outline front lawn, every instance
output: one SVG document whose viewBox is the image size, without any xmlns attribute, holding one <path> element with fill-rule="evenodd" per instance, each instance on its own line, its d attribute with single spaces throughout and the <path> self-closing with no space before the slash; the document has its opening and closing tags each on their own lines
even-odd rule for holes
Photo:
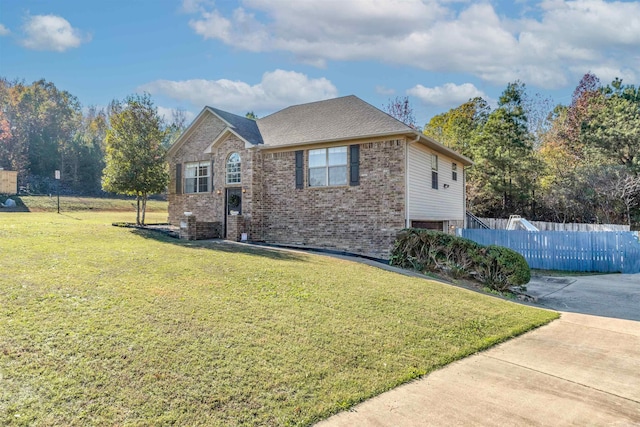
<svg viewBox="0 0 640 427">
<path fill-rule="evenodd" d="M 131 220 L 132 213 L 74 212 L 65 216 L 52 213 L 0 213 L 0 425 L 307 425 L 439 367 L 556 318 L 557 314 L 516 304 L 426 280 L 407 277 L 368 266 L 326 257 L 209 242 L 185 242 L 144 231 L 113 227 L 110 222 Z M 148 222 L 166 220 L 166 212 L 149 215 Z"/>
<path fill-rule="evenodd" d="M 96 210 L 97 211 L 131 211 L 135 212 L 136 206 L 136 202 L 135 198 L 119 198 L 72 196 L 60 196 L 60 209 L 61 213 L 68 213 L 74 211 Z M 57 197 L 54 193 L 53 195 L 27 196 L 0 196 L 0 202 L 4 202 L 8 198 L 12 198 L 16 203 L 17 207 L 10 210 L 15 211 L 48 212 L 57 212 L 58 202 Z M 148 200 L 146 209 L 147 213 L 152 212 L 165 212 L 165 216 L 161 217 L 161 222 L 166 222 L 167 218 L 166 214 L 168 205 L 166 201 L 156 200 Z M 4 213 L 1 208 L 0 213 Z M 135 213 L 133 219 L 135 222 Z"/>
</svg>

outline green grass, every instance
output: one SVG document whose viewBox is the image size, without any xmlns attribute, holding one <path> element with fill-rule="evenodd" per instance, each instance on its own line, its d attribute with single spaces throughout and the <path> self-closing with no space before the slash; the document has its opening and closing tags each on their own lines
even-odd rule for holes
<svg viewBox="0 0 640 427">
<path fill-rule="evenodd" d="M 104 198 L 86 197 L 60 196 L 60 208 L 61 212 L 67 212 L 93 210 L 100 211 L 130 211 L 134 213 L 133 219 L 135 220 L 136 200 L 129 198 Z M 36 212 L 57 212 L 57 198 L 55 194 L 51 196 L 10 196 L 16 203 L 18 210 Z M 149 200 L 147 203 L 147 212 L 167 212 L 167 201 Z M 4 202 L 7 196 L 0 196 L 0 202 Z M 167 222 L 166 214 L 161 222 Z M 4 213 L 1 208 L 0 213 Z"/>
<path fill-rule="evenodd" d="M 112 227 L 112 221 L 128 221 L 129 213 L 77 212 L 66 215 L 47 213 L 0 213 L 0 425 L 191 425 L 307 425 L 453 361 L 558 318 L 556 314 L 422 279 L 407 277 L 368 266 L 332 258 L 211 242 L 178 241 L 152 232 Z M 152 213 L 149 220 L 161 220 L 167 213 Z"/>
</svg>

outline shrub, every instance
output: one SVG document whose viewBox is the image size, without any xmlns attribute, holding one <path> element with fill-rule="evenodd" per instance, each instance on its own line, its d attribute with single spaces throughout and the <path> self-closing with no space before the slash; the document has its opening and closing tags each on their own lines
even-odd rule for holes
<svg viewBox="0 0 640 427">
<path fill-rule="evenodd" d="M 493 245 L 481 248 L 479 262 L 476 268 L 476 276 L 479 281 L 495 290 L 502 291 L 508 290 L 512 286 L 520 286 L 524 285 L 530 281 L 530 269 L 526 261 L 522 255 L 508 248 L 499 246 Z"/>
<path fill-rule="evenodd" d="M 440 232 L 418 229 L 405 229 L 398 234 L 390 259 L 391 264 L 424 272 L 432 272 L 443 273 L 454 278 L 467 278 L 474 279 L 491 288 L 501 292 L 506 290 L 511 286 L 520 286 L 526 284 L 530 279 L 530 269 L 523 256 L 510 249 L 497 246 L 491 246 L 485 247 L 470 240 Z"/>
</svg>

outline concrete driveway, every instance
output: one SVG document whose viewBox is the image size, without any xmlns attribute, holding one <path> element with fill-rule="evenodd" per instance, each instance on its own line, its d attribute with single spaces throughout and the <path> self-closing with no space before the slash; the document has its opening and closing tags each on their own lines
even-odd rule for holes
<svg viewBox="0 0 640 427">
<path fill-rule="evenodd" d="M 506 426 L 610 426 L 640 426 L 640 322 L 565 312 L 559 320 L 486 351 L 456 362 L 421 379 L 412 382 L 364 402 L 350 411 L 341 413 L 318 424 L 319 427 L 358 426 Z"/>
<path fill-rule="evenodd" d="M 537 298 L 537 305 L 559 311 L 580 313 L 601 316 L 640 321 L 640 273 L 638 274 L 614 274 L 587 276 L 555 277 L 533 277 L 531 281 L 527 286 L 527 293 Z"/>
<path fill-rule="evenodd" d="M 537 277 L 528 286 L 528 293 L 538 297 L 539 305 L 563 311 L 559 320 L 490 349 L 454 363 L 424 377 L 364 402 L 349 411 L 338 414 L 318 424 L 322 427 L 355 426 L 448 426 L 453 425 L 476 426 L 546 426 L 591 425 L 640 426 L 640 321 L 640 275 L 621 274 L 564 278 L 557 280 Z"/>
</svg>

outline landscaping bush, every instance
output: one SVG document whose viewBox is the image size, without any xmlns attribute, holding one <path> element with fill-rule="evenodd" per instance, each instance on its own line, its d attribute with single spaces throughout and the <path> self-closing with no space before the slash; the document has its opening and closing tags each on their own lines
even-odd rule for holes
<svg viewBox="0 0 640 427">
<path fill-rule="evenodd" d="M 470 240 L 440 232 L 420 229 L 405 229 L 398 234 L 390 259 L 391 264 L 424 272 L 430 272 L 443 273 L 454 278 L 468 278 L 476 280 L 490 288 L 501 292 L 507 290 L 512 286 L 522 286 L 530 281 L 530 269 L 524 257 L 512 250 L 504 247 L 494 246 L 485 247 Z"/>
<path fill-rule="evenodd" d="M 484 284 L 498 291 L 503 291 L 507 290 L 512 286 L 520 286 L 524 285 L 530 281 L 530 269 L 526 261 L 522 255 L 508 248 L 499 246 L 491 245 L 480 249 L 480 261 L 476 267 L 476 278 Z"/>
</svg>

